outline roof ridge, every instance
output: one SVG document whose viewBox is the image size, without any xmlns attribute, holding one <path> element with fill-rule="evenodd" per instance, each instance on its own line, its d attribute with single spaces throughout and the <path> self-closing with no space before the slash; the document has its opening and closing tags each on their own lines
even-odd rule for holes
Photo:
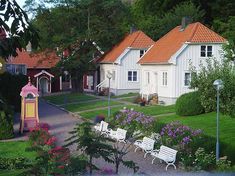
<svg viewBox="0 0 235 176">
<path fill-rule="evenodd" d="M 141 31 L 135 31 L 139 33 L 137 35 L 132 42 L 129 47 L 131 47 L 134 42 L 135 42 L 139 35 L 140 35 Z M 133 34 L 133 33 L 132 32 L 132 34 Z"/>
<path fill-rule="evenodd" d="M 198 22 L 196 22 L 193 30 L 192 29 L 192 33 L 190 37 L 189 36 L 189 41 L 187 42 L 190 42 L 193 38 L 197 30 L 200 23 Z"/>
</svg>

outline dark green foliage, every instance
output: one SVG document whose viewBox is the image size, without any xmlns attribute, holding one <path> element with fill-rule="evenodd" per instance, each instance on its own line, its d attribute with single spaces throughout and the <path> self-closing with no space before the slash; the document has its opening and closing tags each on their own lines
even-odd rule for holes
<svg viewBox="0 0 235 176">
<path fill-rule="evenodd" d="M 198 91 L 194 92 L 192 92 L 184 94 L 179 97 L 176 102 L 176 113 L 177 115 L 188 116 L 196 115 L 200 114 L 204 112 L 204 109 L 202 105 L 201 104 L 200 99 L 200 95 Z"/>
<path fill-rule="evenodd" d="M 0 93 L 9 105 L 13 106 L 15 111 L 19 112 L 20 110 L 21 99 L 20 94 L 22 87 L 26 85 L 27 83 L 27 76 L 23 75 L 12 75 L 9 73 L 6 72 L 0 75 Z M 2 86 L 3 85 L 5 86 Z"/>
<path fill-rule="evenodd" d="M 92 124 L 88 122 L 85 122 L 81 124 L 77 124 L 73 131 L 69 132 L 73 135 L 69 138 L 65 140 L 69 143 L 65 146 L 71 146 L 69 145 L 77 144 L 77 150 L 82 150 L 83 153 L 87 155 L 88 159 L 87 167 L 88 165 L 90 172 L 90 174 L 92 174 L 93 169 L 97 169 L 97 168 L 93 163 L 93 158 L 97 158 L 102 157 L 105 161 L 110 162 L 114 162 L 110 159 L 113 149 L 109 142 L 114 141 L 104 136 L 99 134 L 92 130 Z"/>
<path fill-rule="evenodd" d="M 0 28 L 7 32 L 8 36 L 8 37 L 4 36 L 6 37 L 1 36 L 0 39 L 0 56 L 6 59 L 10 56 L 15 56 L 17 55 L 16 50 L 19 49 L 25 48 L 29 41 L 32 45 L 33 46 L 37 47 L 38 43 L 38 34 L 34 27 L 30 24 L 27 14 L 20 7 L 15 0 L 1 0 L 0 5 Z"/>
<path fill-rule="evenodd" d="M 13 125 L 13 112 L 9 106 L 2 100 L 4 99 L 0 97 L 0 140 L 4 139 L 8 139 L 13 137 L 14 132 Z"/>
<path fill-rule="evenodd" d="M 201 71 L 197 74 L 192 74 L 192 79 L 191 84 L 192 88 L 197 88 L 199 93 L 200 93 L 200 100 L 202 105 L 205 109 L 206 112 L 216 111 L 216 90 L 214 86 L 212 86 L 214 81 L 218 79 L 220 79 L 223 81 L 224 85 L 223 89 L 220 92 L 220 111 L 223 113 L 232 117 L 235 117 L 235 70 L 231 62 L 227 62 L 226 60 L 221 63 L 219 63 L 216 59 L 212 58 L 208 58 L 206 61 L 207 63 L 207 67 L 203 66 L 202 65 L 200 69 Z M 196 72 L 194 68 L 192 68 L 192 72 Z"/>
<path fill-rule="evenodd" d="M 32 164 L 30 160 L 26 158 L 22 157 L 14 158 L 1 158 L 0 156 L 0 171 L 3 170 L 9 170 L 22 169 L 29 168 L 31 165 Z"/>
<path fill-rule="evenodd" d="M 86 172 L 87 161 L 87 157 L 86 157 L 82 155 L 78 156 L 74 156 L 70 158 L 70 162 L 68 166 L 64 169 L 66 169 L 65 172 L 66 174 L 74 176 L 79 175 L 84 175 Z"/>
</svg>

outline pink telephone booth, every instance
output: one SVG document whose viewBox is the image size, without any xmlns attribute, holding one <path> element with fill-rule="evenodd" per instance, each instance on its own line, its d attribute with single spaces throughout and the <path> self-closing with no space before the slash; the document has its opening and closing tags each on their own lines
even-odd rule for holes
<svg viewBox="0 0 235 176">
<path fill-rule="evenodd" d="M 20 133 L 23 133 L 23 131 L 28 131 L 30 127 L 31 128 L 35 127 L 39 122 L 38 109 L 38 96 L 39 98 L 38 90 L 36 87 L 31 84 L 30 78 L 29 76 L 29 80 L 28 84 L 23 87 L 20 94 L 21 98 L 21 110 L 20 129 Z"/>
</svg>

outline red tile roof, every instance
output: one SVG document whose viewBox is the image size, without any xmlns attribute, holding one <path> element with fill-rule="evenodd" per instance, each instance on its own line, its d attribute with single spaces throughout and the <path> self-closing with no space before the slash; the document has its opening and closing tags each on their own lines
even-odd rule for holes
<svg viewBox="0 0 235 176">
<path fill-rule="evenodd" d="M 222 43 L 226 42 L 226 39 L 225 39 L 202 24 L 198 22 L 190 24 L 182 31 L 180 31 L 181 26 L 178 26 L 173 29 L 157 41 L 154 45 L 142 58 L 139 62 L 141 64 L 162 63 L 167 63 L 171 56 L 175 54 L 182 46 L 185 42 L 198 43 Z"/>
<path fill-rule="evenodd" d="M 43 52 L 31 54 L 24 50 L 25 51 L 19 52 L 21 51 L 17 51 L 18 54 L 19 55 L 14 58 L 10 58 L 8 62 L 10 64 L 24 64 L 28 67 L 26 68 L 51 68 L 55 66 L 58 62 L 60 59 L 56 54 L 54 51 L 51 51 L 47 50 Z"/>
<path fill-rule="evenodd" d="M 108 52 L 107 52 L 101 60 L 100 63 L 111 63 L 115 62 L 118 57 L 122 54 L 124 50 L 128 48 L 128 47 L 141 49 L 142 48 L 148 48 L 155 43 L 154 42 L 154 41 L 144 33 L 141 31 L 136 31 L 126 36 L 120 43 L 115 46 Z"/>
</svg>

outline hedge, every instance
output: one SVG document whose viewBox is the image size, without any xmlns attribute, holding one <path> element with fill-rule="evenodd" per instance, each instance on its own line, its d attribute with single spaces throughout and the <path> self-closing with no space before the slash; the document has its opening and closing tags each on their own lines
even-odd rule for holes
<svg viewBox="0 0 235 176">
<path fill-rule="evenodd" d="M 204 112 L 204 109 L 202 105 L 201 106 L 200 97 L 200 93 L 199 95 L 198 91 L 194 91 L 196 92 L 192 92 L 184 94 L 179 97 L 176 102 L 176 113 L 177 115 L 186 116 L 191 116 L 201 114 Z"/>
</svg>

